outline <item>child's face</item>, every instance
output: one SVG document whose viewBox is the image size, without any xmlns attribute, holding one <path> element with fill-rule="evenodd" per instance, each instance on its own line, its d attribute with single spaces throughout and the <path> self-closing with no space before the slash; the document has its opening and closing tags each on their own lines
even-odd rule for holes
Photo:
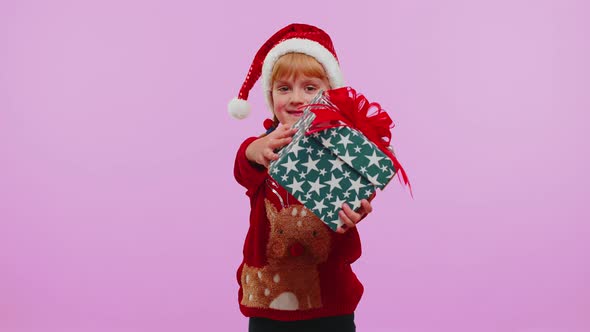
<svg viewBox="0 0 590 332">
<path fill-rule="evenodd" d="M 273 82 L 272 89 L 272 97 L 274 113 L 281 124 L 286 125 L 293 125 L 304 112 L 297 109 L 299 106 L 310 103 L 320 90 L 330 90 L 330 85 L 326 78 L 323 79 L 301 75 L 295 77 L 278 79 Z"/>
</svg>

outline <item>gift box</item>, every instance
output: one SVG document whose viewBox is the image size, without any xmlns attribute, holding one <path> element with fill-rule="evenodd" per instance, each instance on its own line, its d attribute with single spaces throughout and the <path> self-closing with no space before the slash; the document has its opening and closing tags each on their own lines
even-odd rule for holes
<svg viewBox="0 0 590 332">
<path fill-rule="evenodd" d="M 302 116 L 292 127 L 298 129 L 291 143 L 278 151 L 278 159 L 270 163 L 269 170 L 270 176 L 315 214 L 334 231 L 341 223 L 338 213 L 344 201 L 354 210 L 360 209 L 360 200 L 370 198 L 378 187 L 381 191 L 400 170 L 407 184 L 405 173 L 395 158 L 389 145 L 391 118 L 375 103 L 369 103 L 362 95 L 358 95 L 352 88 L 347 87 L 319 93 L 305 109 Z M 377 116 L 368 114 L 370 108 L 378 108 Z"/>
</svg>

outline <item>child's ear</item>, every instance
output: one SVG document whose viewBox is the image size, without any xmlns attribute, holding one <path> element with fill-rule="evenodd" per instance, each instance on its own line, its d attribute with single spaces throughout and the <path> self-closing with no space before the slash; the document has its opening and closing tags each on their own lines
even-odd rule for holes
<svg viewBox="0 0 590 332">
<path fill-rule="evenodd" d="M 268 220 L 275 220 L 278 214 L 278 212 L 274 205 L 267 199 L 265 197 L 265 206 Z"/>
</svg>

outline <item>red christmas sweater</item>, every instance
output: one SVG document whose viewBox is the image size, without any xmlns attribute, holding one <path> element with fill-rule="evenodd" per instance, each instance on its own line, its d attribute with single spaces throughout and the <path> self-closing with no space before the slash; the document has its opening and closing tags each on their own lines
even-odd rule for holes
<svg viewBox="0 0 590 332">
<path fill-rule="evenodd" d="M 245 140 L 238 150 L 235 162 L 234 173 L 237 182 L 245 188 L 251 205 L 250 224 L 243 248 L 244 259 L 237 271 L 237 279 L 239 286 L 238 298 L 241 312 L 248 317 L 261 317 L 285 321 L 290 321 L 349 314 L 353 313 L 363 293 L 363 287 L 350 267 L 361 255 L 360 239 L 356 227 L 343 234 L 334 232 L 270 177 L 266 168 L 247 160 L 245 152 L 248 145 L 258 138 L 252 137 Z"/>
</svg>

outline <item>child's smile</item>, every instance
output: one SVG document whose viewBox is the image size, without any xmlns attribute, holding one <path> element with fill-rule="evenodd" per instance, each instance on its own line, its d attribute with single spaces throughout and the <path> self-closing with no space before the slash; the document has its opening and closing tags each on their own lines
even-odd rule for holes
<svg viewBox="0 0 590 332">
<path fill-rule="evenodd" d="M 295 123 L 302 115 L 304 111 L 298 107 L 309 103 L 317 94 L 321 90 L 329 90 L 330 86 L 327 80 L 314 77 L 301 76 L 279 79 L 273 82 L 272 91 L 273 108 L 274 113 L 281 124 L 286 125 L 291 125 Z"/>
</svg>

